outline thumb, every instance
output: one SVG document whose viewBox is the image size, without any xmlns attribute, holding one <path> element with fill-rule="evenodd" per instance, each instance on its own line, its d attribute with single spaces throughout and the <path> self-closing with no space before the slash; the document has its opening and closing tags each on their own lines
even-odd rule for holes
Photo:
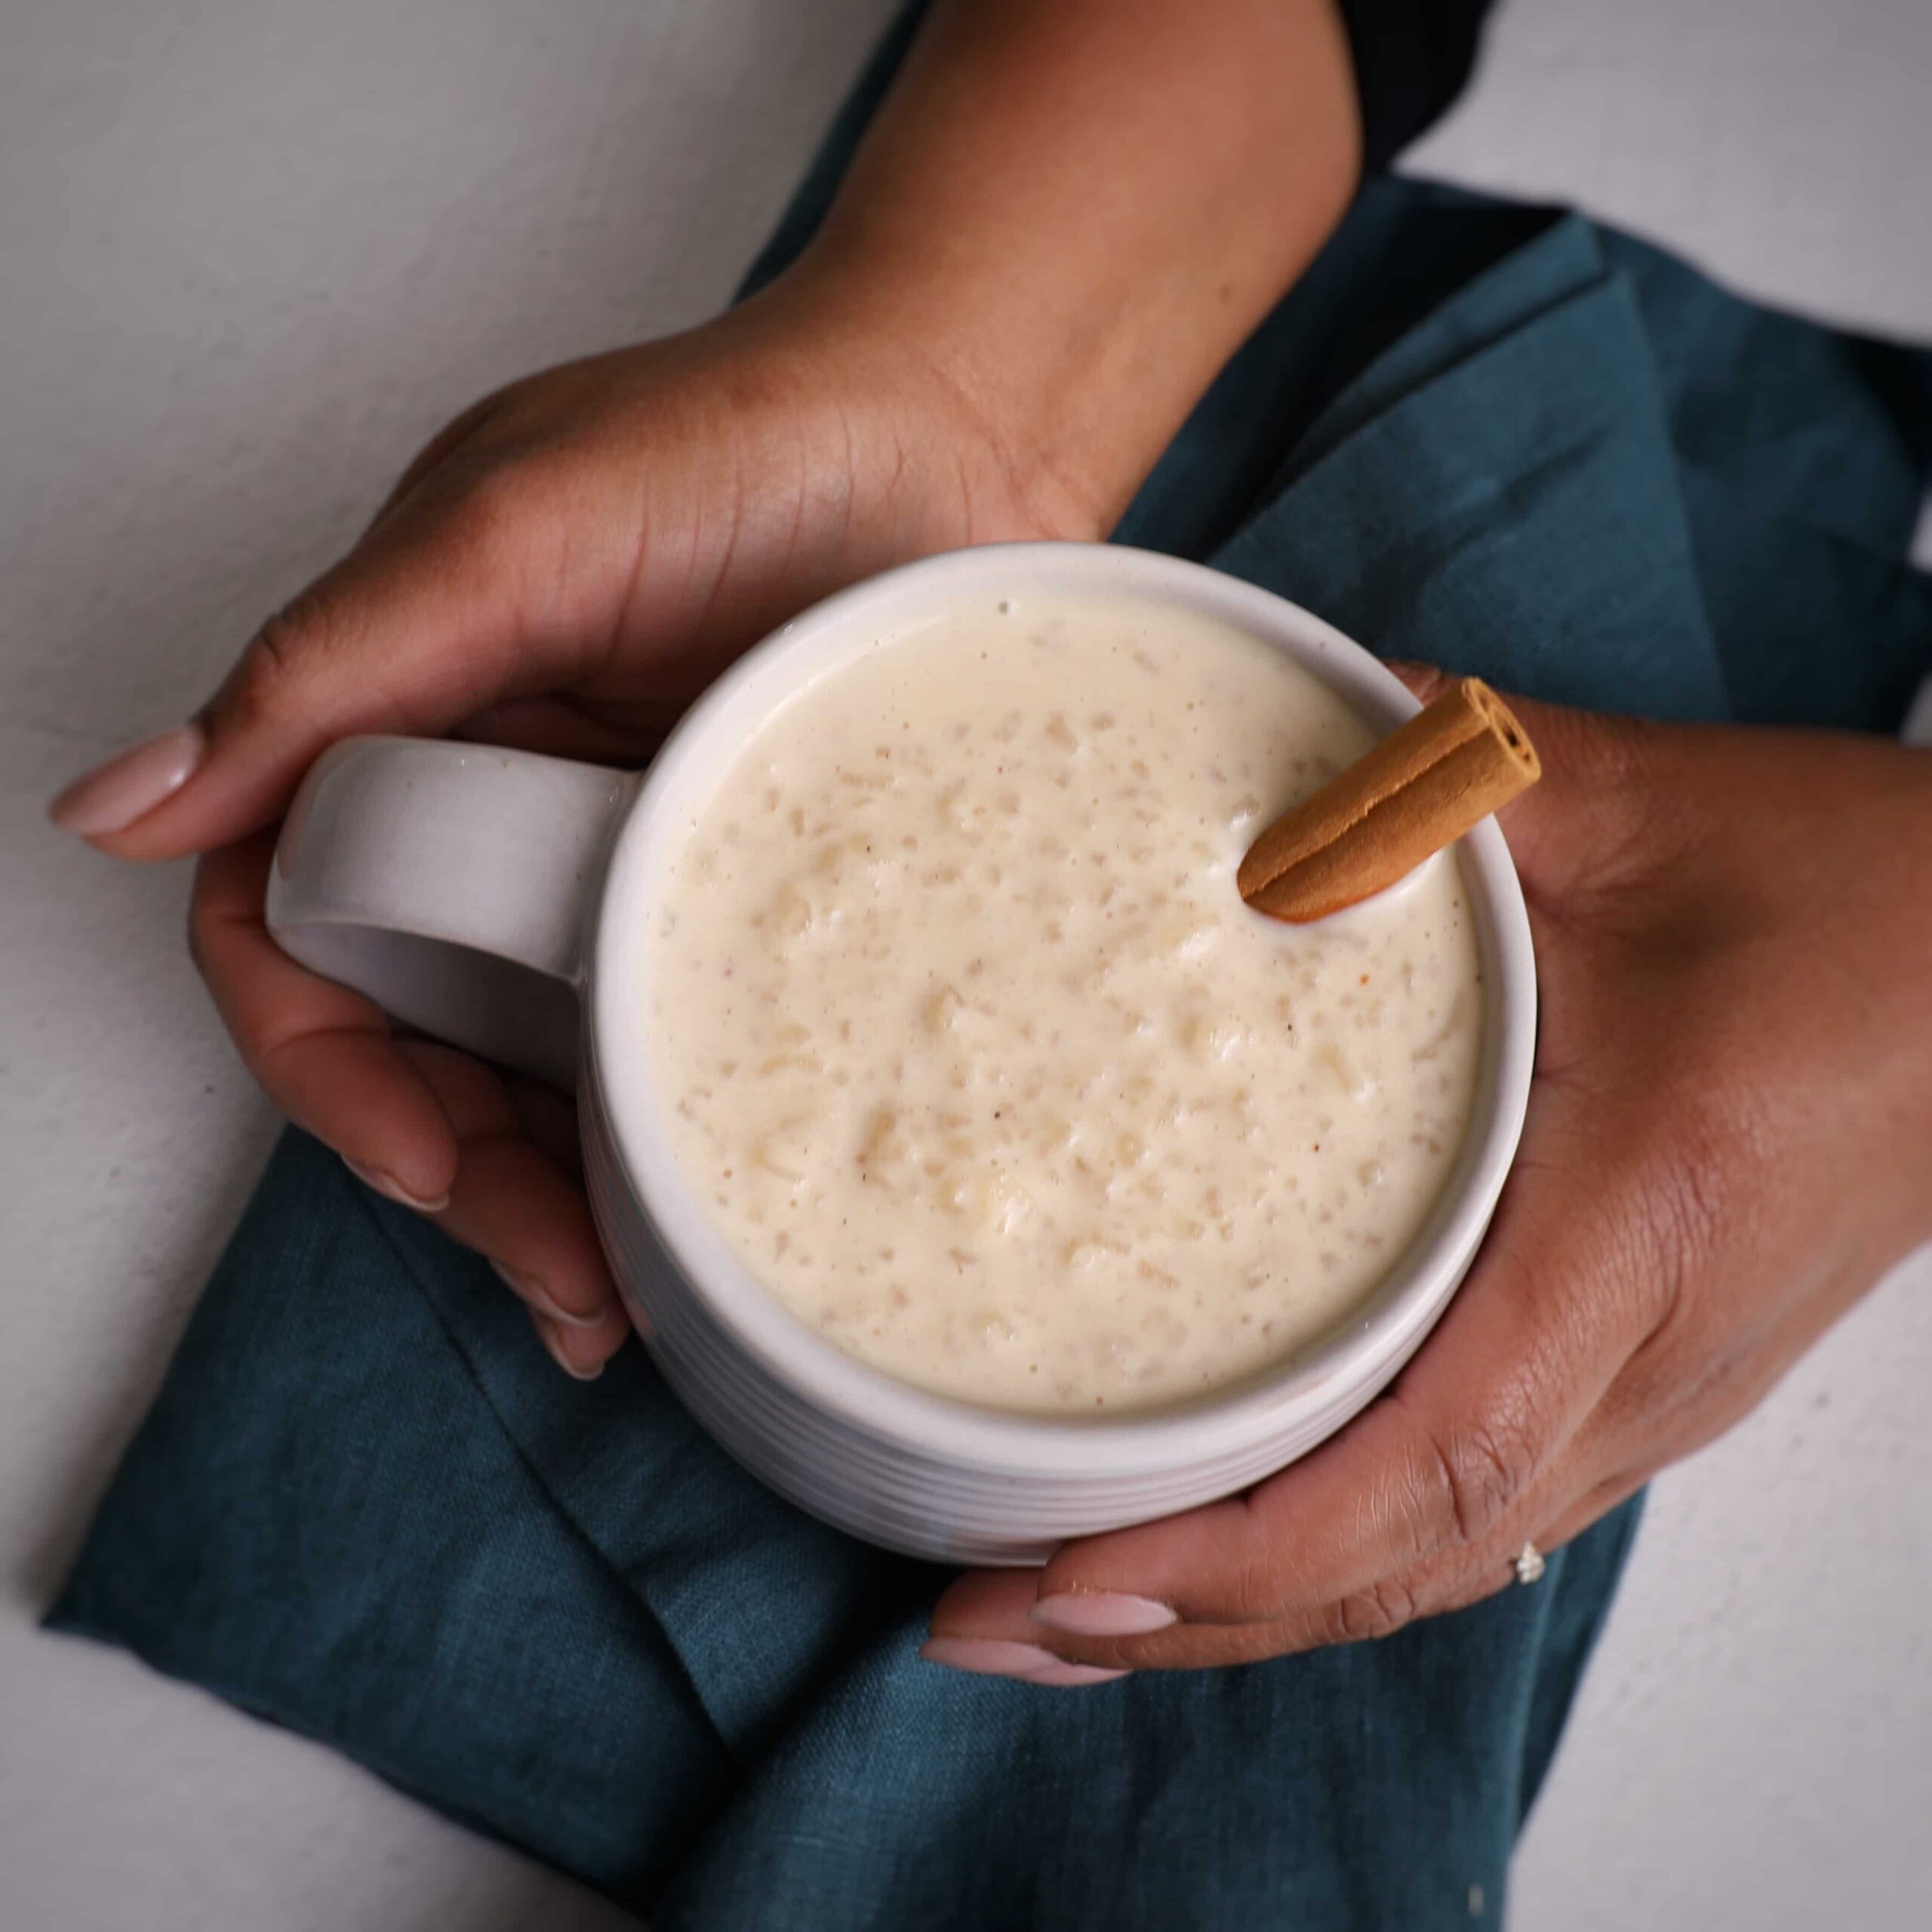
<svg viewBox="0 0 1932 1932">
<path fill-rule="evenodd" d="M 528 485 L 501 472 L 471 484 L 459 495 L 409 499 L 379 521 L 355 549 L 262 627 L 211 700 L 187 724 L 137 746 L 74 781 L 50 808 L 54 822 L 117 857 L 162 859 L 225 845 L 278 820 L 307 767 L 333 741 L 362 731 L 440 734 L 485 707 L 562 680 L 576 667 L 579 641 L 595 630 L 558 592 L 559 573 L 540 561 L 558 555 L 554 512 Z"/>
<path fill-rule="evenodd" d="M 1547 874 L 1567 878 L 1585 857 L 1618 845 L 1626 831 L 1632 802 L 1644 795 L 1647 777 L 1666 742 L 1683 737 L 1682 729 L 1654 725 L 1620 715 L 1595 712 L 1504 692 L 1500 694 L 1538 755 L 1543 776 L 1529 791 L 1503 809 L 1500 817 L 1526 883 Z M 1456 684 L 1460 675 L 1418 662 L 1391 660 L 1386 666 L 1425 706 Z"/>
<path fill-rule="evenodd" d="M 1425 706 L 1456 681 L 1454 675 L 1430 665 L 1412 660 L 1386 660 L 1384 667 L 1403 684 L 1417 700 Z"/>
</svg>

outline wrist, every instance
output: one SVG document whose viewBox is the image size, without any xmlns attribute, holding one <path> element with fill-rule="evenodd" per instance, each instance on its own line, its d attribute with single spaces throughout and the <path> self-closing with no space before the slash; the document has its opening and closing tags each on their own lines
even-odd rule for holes
<svg viewBox="0 0 1932 1932">
<path fill-rule="evenodd" d="M 1332 0 L 1244 0 L 1205 11 L 1189 0 L 974 0 L 937 7 L 814 242 L 786 278 L 792 297 L 829 312 L 894 368 L 924 368 L 937 389 L 949 392 L 1016 464 L 1104 532 L 1235 349 L 1299 275 L 1344 213 L 1358 176 L 1361 134 L 1347 42 Z"/>
<path fill-rule="evenodd" d="M 814 358 L 828 387 L 903 430 L 909 460 L 950 461 L 961 451 L 998 473 L 1024 502 L 1038 534 L 1079 541 L 1103 539 L 1164 442 L 1146 450 L 1126 446 L 1116 427 L 1091 420 L 1100 378 L 1069 369 L 1075 351 L 1028 337 L 1018 317 L 928 265 L 840 245 L 814 247 L 768 292 L 798 345 Z"/>
<path fill-rule="evenodd" d="M 958 493 L 959 541 L 1101 540 L 1118 515 L 1109 499 L 1105 465 L 1088 441 L 1068 431 L 1032 378 L 1036 365 L 1021 352 L 982 359 L 965 346 L 981 323 L 960 313 L 940 326 L 937 289 L 899 275 L 892 263 L 816 246 L 765 289 L 708 327 L 734 332 L 753 353 L 739 360 L 749 386 L 783 393 L 791 420 L 850 451 L 853 484 L 863 508 L 873 509 L 881 492 L 909 503 L 936 491 Z"/>
</svg>

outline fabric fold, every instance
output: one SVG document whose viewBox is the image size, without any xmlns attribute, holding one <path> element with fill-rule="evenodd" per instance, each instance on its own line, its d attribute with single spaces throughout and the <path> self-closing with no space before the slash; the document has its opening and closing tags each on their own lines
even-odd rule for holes
<svg viewBox="0 0 1932 1932">
<path fill-rule="evenodd" d="M 1615 709 L 1638 691 L 1648 715 L 1683 719 L 1721 719 L 1728 706 L 1715 645 L 1707 628 L 1668 421 L 1657 392 L 1644 325 L 1627 285 L 1606 269 L 1594 235 L 1577 219 L 1558 224 L 1457 297 L 1350 386 L 1290 458 L 1282 486 L 1212 561 L 1307 605 L 1389 657 L 1420 658 L 1559 702 Z"/>
</svg>

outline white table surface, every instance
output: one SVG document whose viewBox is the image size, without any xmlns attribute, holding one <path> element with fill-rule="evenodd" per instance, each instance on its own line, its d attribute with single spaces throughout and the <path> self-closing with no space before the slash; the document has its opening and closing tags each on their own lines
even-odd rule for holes
<svg viewBox="0 0 1932 1932">
<path fill-rule="evenodd" d="M 256 1724 L 112 1652 L 33 1629 L 268 1146 L 273 1124 L 229 1054 L 181 949 L 184 869 L 122 872 L 42 827 L 39 801 L 77 765 L 186 712 L 265 612 L 342 546 L 416 442 L 477 392 L 542 363 L 694 318 L 721 300 L 774 212 L 889 0 L 423 0 L 406 9 L 367 0 L 65 0 L 59 8 L 4 8 L 0 57 L 0 1250 L 8 1259 L 0 1381 L 0 1924 L 29 1929 L 604 1927 L 629 1922 L 582 1888 L 445 1823 L 323 1749 Z M 1658 1487 L 1623 1598 L 1520 1862 L 1513 1923 L 1523 1931 L 1922 1924 L 1932 1813 L 1931 1260 L 1921 1257 L 1828 1340 L 1743 1429 Z M 1680 247 L 1750 289 L 1830 315 L 1932 337 L 1923 185 L 1932 160 L 1932 6 L 1906 0 L 1514 0 L 1478 91 L 1415 163 L 1475 183 L 1585 203 Z"/>
</svg>

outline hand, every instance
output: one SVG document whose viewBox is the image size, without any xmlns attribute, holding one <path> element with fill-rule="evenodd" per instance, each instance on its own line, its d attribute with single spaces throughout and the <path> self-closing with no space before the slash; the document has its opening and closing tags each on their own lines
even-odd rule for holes
<svg viewBox="0 0 1932 1932">
<path fill-rule="evenodd" d="M 1551 1550 L 1745 1415 L 1820 1334 L 1932 1226 L 1932 755 L 1835 734 L 1654 727 L 1525 703 L 1520 712 L 1545 761 L 1545 782 L 1505 815 L 1537 941 L 1543 1008 L 1535 1078 L 1521 1151 L 1478 1260 L 1436 1330 L 1387 1392 L 1328 1443 L 1245 1495 L 1163 1521 L 1066 1545 L 1042 1571 L 969 1574 L 943 1596 L 932 1620 L 934 1660 L 1057 1683 L 1093 1681 L 1112 1671 L 1228 1664 L 1394 1632 L 1413 1620 L 1475 1602 L 1507 1586 L 1524 1542 Z"/>
<path fill-rule="evenodd" d="M 263 903 L 276 822 L 313 757 L 335 739 L 365 731 L 460 734 L 606 762 L 641 761 L 686 702 L 724 663 L 776 624 L 834 588 L 914 556 L 981 540 L 1098 534 L 1096 513 L 1032 451 L 1002 439 L 957 378 L 864 333 L 809 285 L 787 286 L 685 336 L 592 359 L 518 383 L 460 417 L 418 457 L 354 551 L 266 624 L 196 721 L 82 779 L 56 803 L 55 817 L 112 854 L 146 859 L 202 851 L 190 922 L 195 958 L 251 1069 L 290 1118 L 337 1149 L 368 1181 L 487 1254 L 531 1310 L 546 1346 L 573 1374 L 594 1374 L 628 1332 L 576 1176 L 570 1109 L 447 1048 L 398 1040 L 368 1000 L 298 968 L 268 937 Z"/>
<path fill-rule="evenodd" d="M 55 801 L 56 819 L 110 853 L 140 859 L 205 851 L 191 926 L 198 958 L 246 1058 L 274 1098 L 376 1185 L 492 1257 L 565 1367 L 593 1374 L 626 1332 L 571 1166 L 575 1138 L 553 1106 L 448 1050 L 398 1043 L 370 1003 L 299 970 L 268 940 L 261 912 L 273 826 L 306 766 L 333 739 L 364 730 L 466 734 L 596 760 L 637 760 L 706 678 L 760 635 L 830 589 L 923 553 L 995 539 L 1103 535 L 1214 376 L 1320 247 L 1353 192 L 1361 144 L 1346 31 L 1331 0 L 1257 0 L 1210 9 L 1171 0 L 937 0 L 810 249 L 777 284 L 723 318 L 672 340 L 587 361 L 514 386 L 460 417 L 420 456 L 355 551 L 268 625 L 200 717 L 85 777 Z"/>
</svg>

